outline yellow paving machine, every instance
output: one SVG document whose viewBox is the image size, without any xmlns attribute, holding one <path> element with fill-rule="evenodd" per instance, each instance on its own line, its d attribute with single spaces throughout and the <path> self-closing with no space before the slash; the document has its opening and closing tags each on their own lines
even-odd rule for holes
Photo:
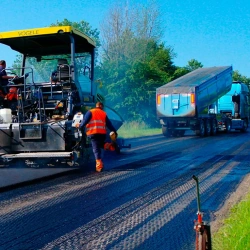
<svg viewBox="0 0 250 250">
<path fill-rule="evenodd" d="M 84 33 L 70 26 L 57 26 L 6 32 L 0 32 L 0 43 L 8 46 L 22 55 L 17 67 L 4 69 L 9 74 L 16 74 L 17 76 L 10 80 L 7 86 L 2 91 L 6 93 L 0 97 L 0 158 L 5 165 L 14 162 L 23 162 L 28 165 L 35 162 L 39 165 L 49 164 L 53 161 L 70 165 L 75 165 L 86 160 L 90 145 L 85 135 L 74 126 L 82 120 L 86 111 L 94 107 L 96 101 L 103 101 L 102 97 L 98 92 L 98 81 L 94 81 L 95 47 L 95 42 Z M 104 107 L 115 128 L 119 129 L 123 123 L 121 116 L 111 108 Z M 7 99 L 7 95 L 12 93 L 12 98 Z"/>
</svg>

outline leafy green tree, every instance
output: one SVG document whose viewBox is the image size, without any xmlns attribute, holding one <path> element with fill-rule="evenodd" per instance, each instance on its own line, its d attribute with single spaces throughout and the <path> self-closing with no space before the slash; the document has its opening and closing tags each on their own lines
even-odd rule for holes
<svg viewBox="0 0 250 250">
<path fill-rule="evenodd" d="M 190 72 L 199 68 L 202 68 L 203 66 L 201 62 L 199 62 L 195 59 L 190 59 L 192 60 L 188 61 L 188 65 L 184 67 L 179 67 L 177 66 L 175 71 L 173 75 L 173 80 L 178 78 Z"/>
<path fill-rule="evenodd" d="M 250 78 L 247 78 L 247 77 L 240 74 L 239 71 L 235 70 L 237 71 L 233 71 L 233 81 L 240 81 L 248 85 L 249 88 L 250 82 Z"/>
<path fill-rule="evenodd" d="M 201 62 L 199 62 L 195 59 L 190 59 L 192 60 L 188 61 L 188 66 L 187 64 L 186 69 L 190 72 L 199 68 L 202 68 L 203 66 Z"/>
<path fill-rule="evenodd" d="M 173 75 L 173 79 L 172 80 L 176 79 L 190 72 L 190 70 L 189 70 L 185 67 L 176 67 L 176 69 Z"/>
<path fill-rule="evenodd" d="M 172 61 L 172 48 L 165 48 L 164 44 L 158 44 L 152 39 L 147 42 L 147 53 L 141 53 L 134 58 L 128 57 L 129 58 L 124 57 L 119 60 L 105 60 L 99 72 L 105 80 L 107 105 L 110 105 L 121 114 L 126 121 L 130 121 L 134 120 L 147 123 L 149 125 L 154 126 L 159 124 L 156 118 L 156 109 L 155 100 L 156 88 L 161 86 L 172 79 L 172 76 L 176 69 Z M 144 39 L 136 39 L 137 44 L 145 43 Z"/>
</svg>

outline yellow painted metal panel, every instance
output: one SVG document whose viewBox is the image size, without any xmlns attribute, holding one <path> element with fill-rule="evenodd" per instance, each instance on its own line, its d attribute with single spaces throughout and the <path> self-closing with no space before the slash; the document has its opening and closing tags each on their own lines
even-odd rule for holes
<svg viewBox="0 0 250 250">
<path fill-rule="evenodd" d="M 56 26 L 52 27 L 48 27 L 38 28 L 31 29 L 19 30 L 4 32 L 0 32 L 0 43 L 5 43 L 5 40 L 10 39 L 18 39 L 24 37 L 34 37 L 51 35 L 55 35 L 59 33 L 71 33 L 79 37 L 81 37 L 87 40 L 91 45 L 95 47 L 95 42 L 89 37 L 82 32 L 76 29 L 71 26 Z"/>
<path fill-rule="evenodd" d="M 33 36 L 45 35 L 56 34 L 60 32 L 61 31 L 66 32 L 68 33 L 72 31 L 72 27 L 70 26 L 59 26 L 55 27 L 50 27 L 38 28 L 22 30 L 18 30 L 5 32 L 0 32 L 0 39 L 16 38 L 20 37 Z"/>
</svg>

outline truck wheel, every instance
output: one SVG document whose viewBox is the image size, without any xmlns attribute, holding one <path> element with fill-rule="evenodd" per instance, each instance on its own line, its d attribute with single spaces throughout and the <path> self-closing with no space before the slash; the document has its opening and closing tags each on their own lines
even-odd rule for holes
<svg viewBox="0 0 250 250">
<path fill-rule="evenodd" d="M 211 134 L 211 125 L 210 120 L 206 120 L 205 123 L 205 136 L 210 136 Z"/>
<path fill-rule="evenodd" d="M 225 132 L 228 133 L 231 131 L 231 122 L 228 118 L 226 121 L 225 128 Z"/>
<path fill-rule="evenodd" d="M 217 123 L 216 119 L 212 119 L 211 122 L 211 135 L 216 135 L 217 131 Z"/>
<path fill-rule="evenodd" d="M 199 128 L 200 134 L 199 132 L 200 137 L 204 137 L 205 133 L 205 125 L 204 120 L 201 119 L 200 121 Z"/>
</svg>

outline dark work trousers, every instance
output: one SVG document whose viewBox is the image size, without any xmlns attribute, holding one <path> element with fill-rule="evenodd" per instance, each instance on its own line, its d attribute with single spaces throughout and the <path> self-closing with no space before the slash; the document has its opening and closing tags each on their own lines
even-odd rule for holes
<svg viewBox="0 0 250 250">
<path fill-rule="evenodd" d="M 106 138 L 106 134 L 93 134 L 95 135 L 90 135 L 89 137 L 91 140 L 92 147 L 94 155 L 96 160 L 99 159 L 101 159 L 101 149 L 105 147 L 104 146 Z"/>
</svg>

